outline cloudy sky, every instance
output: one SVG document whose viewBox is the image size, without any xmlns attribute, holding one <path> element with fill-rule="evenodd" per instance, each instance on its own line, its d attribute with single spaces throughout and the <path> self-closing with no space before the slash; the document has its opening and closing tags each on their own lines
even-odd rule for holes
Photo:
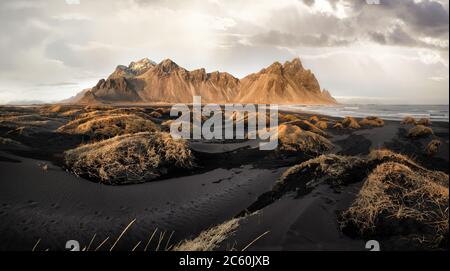
<svg viewBox="0 0 450 271">
<path fill-rule="evenodd" d="M 370 5 L 364 0 L 226 0 L 0 0 L 0 104 L 15 101 L 31 100 L 54 101 L 69 97 L 84 88 L 90 87 L 113 71 L 116 66 L 146 57 L 158 62 L 168 57 L 187 69 L 204 67 L 209 71 L 218 70 L 227 71 L 239 78 L 256 71 L 276 61 L 282 62 L 299 56 L 305 66 L 315 73 L 322 87 L 327 89 L 342 102 L 410 104 L 414 103 L 449 104 L 449 5 L 447 0 L 381 0 L 379 5 Z"/>
</svg>

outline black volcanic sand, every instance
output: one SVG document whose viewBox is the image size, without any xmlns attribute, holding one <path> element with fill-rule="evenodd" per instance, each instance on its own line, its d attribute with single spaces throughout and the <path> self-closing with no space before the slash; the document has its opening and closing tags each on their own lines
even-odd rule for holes
<svg viewBox="0 0 450 271">
<path fill-rule="evenodd" d="M 90 249 L 94 249 L 108 238 L 100 250 L 108 250 L 131 220 L 136 220 L 116 245 L 116 250 L 130 250 L 141 241 L 136 250 L 143 250 L 151 234 L 156 231 L 148 250 L 164 249 L 184 239 L 194 237 L 204 230 L 228 220 L 240 214 L 257 201 L 258 197 L 271 189 L 274 183 L 288 167 L 310 158 L 303 155 L 278 156 L 271 152 L 258 151 L 256 142 L 237 142 L 233 144 L 194 142 L 190 143 L 197 161 L 197 168 L 190 172 L 176 173 L 162 180 L 133 185 L 117 186 L 104 185 L 79 178 L 64 170 L 62 166 L 62 152 L 81 143 L 83 139 L 75 136 L 57 134 L 44 127 L 43 131 L 33 136 L 7 134 L 8 129 L 0 128 L 0 136 L 16 140 L 28 146 L 23 148 L 0 144 L 0 250 L 20 250 L 31 251 L 37 242 L 36 250 L 63 250 L 67 239 L 78 240 L 82 247 L 88 245 L 94 236 Z M 340 232 L 336 220 L 337 212 L 349 206 L 362 184 L 358 182 L 337 191 L 322 183 L 307 195 L 286 194 L 278 200 L 259 210 L 256 214 L 243 219 L 235 233 L 221 244 L 220 249 L 242 249 L 262 233 L 269 232 L 251 245 L 248 250 L 364 250 L 365 240 L 353 239 Z M 428 168 L 448 172 L 449 128 L 448 123 L 433 123 L 434 137 L 443 141 L 435 157 L 427 157 L 423 150 L 432 137 L 413 139 L 405 137 L 410 127 L 395 121 L 386 121 L 385 127 L 354 130 L 345 129 L 341 130 L 327 129 L 335 148 L 332 152 L 348 155 L 365 155 L 372 149 L 386 147 L 394 151 L 409 155 Z M 47 171 L 43 169 L 43 165 L 48 165 Z"/>
</svg>

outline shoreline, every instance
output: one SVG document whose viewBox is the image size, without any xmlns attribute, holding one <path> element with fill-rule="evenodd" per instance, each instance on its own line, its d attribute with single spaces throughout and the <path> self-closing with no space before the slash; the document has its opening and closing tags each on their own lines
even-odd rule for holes
<svg viewBox="0 0 450 271">
<path fill-rule="evenodd" d="M 299 154 L 280 157 L 254 149 L 256 144 L 238 143 L 227 144 L 200 142 L 190 142 L 199 160 L 199 168 L 182 176 L 173 176 L 139 184 L 117 185 L 105 185 L 77 177 L 60 166 L 61 150 L 76 147 L 77 137 L 59 137 L 45 129 L 29 136 L 8 134 L 6 128 L 1 128 L 0 133 L 18 141 L 34 143 L 28 149 L 0 147 L 0 171 L 2 175 L 0 186 L 0 231 L 5 232 L 0 239 L 0 250 L 30 250 L 40 238 L 38 250 L 64 250 L 65 241 L 72 239 L 78 240 L 83 245 L 88 244 L 95 234 L 96 245 L 108 237 L 104 250 L 132 220 L 137 219 L 117 246 L 117 250 L 130 250 L 140 241 L 145 243 L 153 231 L 157 229 L 157 237 L 173 246 L 181 240 L 193 238 L 202 231 L 240 215 L 262 195 L 271 190 L 275 182 L 288 168 L 310 158 Z M 347 187 L 338 193 L 325 185 L 299 199 L 288 193 L 280 199 L 258 211 L 257 215 L 244 219 L 235 234 L 226 239 L 218 249 L 226 249 L 236 243 L 239 249 L 266 231 L 272 232 L 252 246 L 249 250 L 285 250 L 364 249 L 361 238 L 352 238 L 339 231 L 336 225 L 335 212 L 347 207 L 362 185 L 361 181 Z M 387 120 L 383 127 L 372 127 L 360 129 L 325 129 L 335 147 L 329 153 L 353 156 L 366 155 L 372 149 L 386 148 L 414 157 L 415 161 L 429 169 L 438 170 L 448 173 L 449 124 L 441 122 L 433 122 L 434 137 L 441 139 L 442 143 L 437 154 L 430 158 L 424 154 L 423 149 L 431 138 L 409 139 L 405 135 L 410 126 Z M 284 114 L 294 113 L 305 120 L 316 114 L 279 111 Z M 153 241 L 148 249 L 155 251 L 157 244 Z M 53 113 L 50 127 L 59 113 Z M 332 121 L 342 118 L 325 116 Z M 283 225 L 277 226 L 276 222 L 283 221 Z M 41 169 L 46 164 L 48 169 Z"/>
</svg>

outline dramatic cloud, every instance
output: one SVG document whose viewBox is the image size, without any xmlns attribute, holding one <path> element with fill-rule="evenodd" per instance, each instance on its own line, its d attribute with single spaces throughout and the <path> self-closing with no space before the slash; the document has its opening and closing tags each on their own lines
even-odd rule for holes
<svg viewBox="0 0 450 271">
<path fill-rule="evenodd" d="M 157 62 L 168 57 L 189 69 L 204 67 L 208 70 L 226 70 L 238 77 L 257 71 L 275 61 L 283 61 L 299 56 L 306 67 L 313 69 L 323 87 L 329 89 L 335 96 L 372 97 L 383 94 L 383 101 L 414 103 L 441 103 L 448 100 L 448 79 L 449 3 L 444 0 L 380 0 L 380 5 L 370 5 L 364 0 L 252 0 L 248 1 L 184 0 L 5 0 L 0 3 L 0 103 L 26 99 L 59 100 L 75 94 L 79 90 L 94 85 L 99 78 L 107 76 L 118 64 L 127 64 L 133 60 L 148 57 Z"/>
</svg>

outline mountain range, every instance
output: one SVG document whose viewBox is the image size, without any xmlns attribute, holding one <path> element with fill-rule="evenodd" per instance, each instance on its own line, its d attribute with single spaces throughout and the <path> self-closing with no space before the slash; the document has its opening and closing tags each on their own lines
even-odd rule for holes
<svg viewBox="0 0 450 271">
<path fill-rule="evenodd" d="M 309 70 L 304 68 L 299 58 L 287 61 L 283 64 L 276 62 L 258 72 L 239 79 L 226 72 L 216 72 L 207 73 L 204 68 L 189 71 L 169 59 L 164 60 L 158 64 L 145 58 L 136 62 L 132 62 L 127 66 L 119 65 L 109 77 L 101 80 L 91 89 L 86 89 L 75 96 L 63 102 L 69 103 L 88 104 L 107 103 L 191 103 L 194 95 L 201 96 L 204 103 L 222 103 L 293 104 L 336 104 L 335 100 L 327 90 L 321 90 L 319 83 L 313 73 Z"/>
</svg>

